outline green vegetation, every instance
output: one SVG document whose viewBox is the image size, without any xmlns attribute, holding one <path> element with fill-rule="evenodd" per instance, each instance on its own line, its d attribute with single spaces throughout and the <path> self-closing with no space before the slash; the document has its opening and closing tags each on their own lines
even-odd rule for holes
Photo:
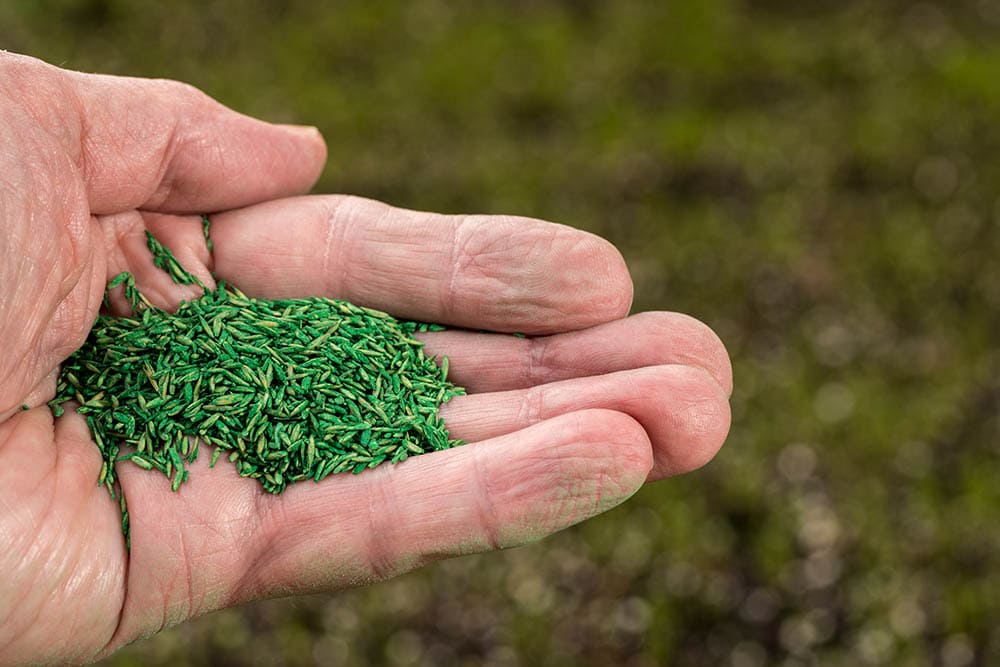
<svg viewBox="0 0 1000 667">
<path fill-rule="evenodd" d="M 280 121 L 318 124 L 329 142 L 331 159 L 318 190 L 360 194 L 423 210 L 508 212 L 556 220 L 600 233 L 621 247 L 636 277 L 636 308 L 689 311 L 718 329 L 735 361 L 733 434 L 720 456 L 701 472 L 651 486 L 610 514 L 525 549 L 441 563 L 378 587 L 295 601 L 274 601 L 210 616 L 132 646 L 108 664 L 177 664 L 808 665 L 959 665 L 1000 663 L 1000 265 L 1000 8 L 990 0 L 903 2 L 744 0 L 501 3 L 127 2 L 120 0 L 16 0 L 0 5 L 0 44 L 71 68 L 184 79 L 242 111 Z"/>
</svg>

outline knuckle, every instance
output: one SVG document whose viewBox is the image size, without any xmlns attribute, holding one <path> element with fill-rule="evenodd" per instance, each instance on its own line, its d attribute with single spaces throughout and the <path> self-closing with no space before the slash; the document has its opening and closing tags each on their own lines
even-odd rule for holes
<svg viewBox="0 0 1000 667">
<path fill-rule="evenodd" d="M 172 98 L 193 104 L 197 104 L 207 102 L 211 98 L 195 86 L 186 82 L 170 79 L 159 79 L 155 82 L 163 88 L 165 92 Z"/>
<path fill-rule="evenodd" d="M 524 425 L 529 425 L 534 424 L 542 420 L 545 415 L 545 390 L 543 386 L 532 386 L 524 391 L 521 403 L 517 412 L 516 423 Z"/>
<path fill-rule="evenodd" d="M 553 369 L 549 365 L 549 339 L 542 337 L 528 338 L 528 352 L 524 357 L 526 361 L 525 370 L 525 385 L 530 386 L 547 383 L 551 378 Z"/>
</svg>

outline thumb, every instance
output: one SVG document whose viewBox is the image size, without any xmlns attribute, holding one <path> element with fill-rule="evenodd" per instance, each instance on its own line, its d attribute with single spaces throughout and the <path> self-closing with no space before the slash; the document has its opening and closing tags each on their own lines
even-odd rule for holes
<svg viewBox="0 0 1000 667">
<path fill-rule="evenodd" d="M 135 209 L 180 213 L 217 211 L 308 191 L 321 173 L 326 157 L 326 147 L 317 128 L 269 124 L 230 110 L 190 85 L 174 81 L 87 74 L 62 70 L 24 58 L 61 81 L 54 89 L 64 91 L 68 108 L 55 113 L 56 134 L 66 140 L 82 174 L 92 214 L 99 215 Z"/>
</svg>

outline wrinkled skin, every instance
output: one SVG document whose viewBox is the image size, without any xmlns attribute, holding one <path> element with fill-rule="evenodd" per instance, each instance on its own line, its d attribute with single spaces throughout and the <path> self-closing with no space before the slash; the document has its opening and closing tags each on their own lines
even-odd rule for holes
<svg viewBox="0 0 1000 667">
<path fill-rule="evenodd" d="M 633 290 L 623 259 L 611 244 L 581 231 L 532 219 L 492 216 L 439 216 L 344 196 L 296 197 L 313 185 L 327 157 L 323 140 L 315 129 L 271 125 L 233 113 L 184 84 L 69 73 L 32 59 L 0 52 L 0 545 L 0 662 L 91 661 L 133 640 L 200 614 L 257 598 L 331 590 L 383 580 L 435 559 L 520 545 L 584 520 L 620 503 L 647 482 L 692 470 L 713 457 L 728 433 L 731 372 L 727 354 L 712 332 L 692 318 L 668 312 L 627 316 Z M 96 482 L 102 461 L 81 417 L 71 411 L 56 420 L 44 403 L 52 397 L 59 365 L 86 338 L 108 280 L 122 270 L 134 271 L 141 289 L 164 307 L 195 295 L 153 269 L 142 235 L 151 228 L 190 269 L 209 282 L 211 272 L 260 297 L 337 296 L 403 316 L 469 328 L 424 335 L 429 353 L 450 355 L 453 379 L 470 390 L 441 411 L 453 434 L 471 444 L 369 471 L 295 486 L 280 496 L 267 496 L 225 464 L 209 470 L 203 456 L 178 494 L 170 492 L 168 480 L 123 463 L 118 466 L 132 521 L 132 552 L 125 551 L 118 506 Z M 214 258 L 205 249 L 197 213 L 213 211 Z M 472 332 L 481 330 L 526 332 L 529 339 Z"/>
</svg>

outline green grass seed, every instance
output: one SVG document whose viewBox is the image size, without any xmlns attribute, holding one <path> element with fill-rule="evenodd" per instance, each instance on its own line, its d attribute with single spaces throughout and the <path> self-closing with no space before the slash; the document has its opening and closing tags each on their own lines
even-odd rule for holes
<svg viewBox="0 0 1000 667">
<path fill-rule="evenodd" d="M 397 320 L 386 314 L 339 300 L 316 298 L 272 300 L 252 298 L 224 282 L 171 313 L 153 306 L 136 288 L 133 276 L 124 272 L 109 282 L 109 290 L 121 286 L 133 312 L 129 318 L 99 315 L 85 344 L 64 363 L 51 408 L 60 416 L 67 401 L 78 401 L 104 460 L 99 481 L 115 496 L 117 462 L 130 461 L 139 468 L 164 474 L 174 492 L 188 479 L 187 464 L 197 459 L 198 440 L 213 447 L 211 466 L 224 454 L 243 476 L 256 479 L 267 493 L 280 494 L 290 482 L 350 471 L 356 474 L 371 467 L 462 444 L 451 439 L 438 413 L 440 405 L 465 391 L 447 380 L 447 361 L 440 366 L 422 352 L 422 344 L 412 337 L 415 332 L 441 329 L 435 325 Z M 204 285 L 181 266 L 169 250 L 147 232 L 147 241 L 155 263 L 178 283 Z M 124 497 L 119 491 L 123 531 L 129 539 L 129 521 Z M 208 218 L 203 218 L 205 238 L 210 243 Z"/>
</svg>

